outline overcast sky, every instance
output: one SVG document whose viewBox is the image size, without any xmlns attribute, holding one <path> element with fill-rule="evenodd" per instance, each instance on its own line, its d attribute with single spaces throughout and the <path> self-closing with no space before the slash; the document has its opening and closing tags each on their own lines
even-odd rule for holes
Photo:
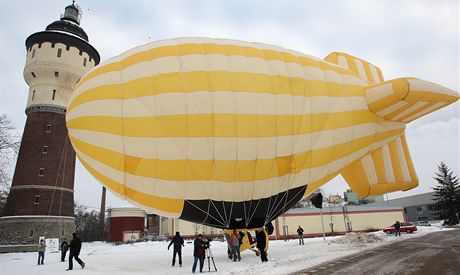
<svg viewBox="0 0 460 275">
<path fill-rule="evenodd" d="M 457 0 L 428 1 L 424 0 L 327 1 L 288 1 L 246 1 L 242 0 L 222 1 L 167 0 L 163 1 L 146 0 L 104 1 L 77 0 L 83 12 L 81 25 L 89 36 L 90 42 L 99 52 L 102 61 L 119 54 L 131 48 L 157 40 L 187 36 L 199 36 L 229 38 L 273 44 L 322 58 L 332 51 L 343 51 L 369 61 L 381 69 L 386 80 L 411 76 L 434 82 L 459 92 L 459 5 Z M 32 33 L 44 30 L 46 26 L 57 19 L 71 1 L 46 0 L 36 1 L 14 0 L 0 0 L 0 113 L 8 113 L 21 136 L 26 118 L 24 111 L 29 89 L 22 76 L 25 59 L 25 39 Z M 413 161 L 420 180 L 420 187 L 409 191 L 388 194 L 392 198 L 427 192 L 436 184 L 432 178 L 438 164 L 443 160 L 458 176 L 459 168 L 459 102 L 409 124 L 406 133 Z M 78 163 L 75 182 L 75 200 L 88 206 L 99 207 L 101 185 Z M 342 178 L 338 177 L 325 186 L 325 191 L 330 194 L 342 193 L 347 187 Z M 107 205 L 116 207 L 131 205 L 109 194 Z"/>
</svg>

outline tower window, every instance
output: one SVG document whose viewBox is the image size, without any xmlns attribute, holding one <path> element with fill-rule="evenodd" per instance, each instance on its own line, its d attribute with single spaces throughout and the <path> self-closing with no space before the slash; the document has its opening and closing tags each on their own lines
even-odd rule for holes
<svg viewBox="0 0 460 275">
<path fill-rule="evenodd" d="M 46 131 L 47 133 L 51 132 L 52 126 L 51 124 L 47 124 L 46 127 Z"/>
<path fill-rule="evenodd" d="M 31 72 L 31 74 L 35 79 L 36 77 L 36 76 L 34 72 Z"/>
<path fill-rule="evenodd" d="M 62 232 L 62 236 L 65 236 L 65 230 L 63 228 Z"/>
<path fill-rule="evenodd" d="M 57 53 L 57 57 L 61 57 L 62 51 L 62 49 L 58 49 Z"/>
<path fill-rule="evenodd" d="M 34 230 L 30 230 L 29 233 L 29 237 L 33 237 L 34 233 Z"/>
<path fill-rule="evenodd" d="M 83 66 L 86 67 L 87 60 L 85 57 L 83 61 Z"/>
<path fill-rule="evenodd" d="M 30 58 L 34 58 L 35 54 L 35 49 L 33 49 L 32 53 L 32 57 Z"/>
<path fill-rule="evenodd" d="M 42 177 L 44 176 L 44 168 L 40 168 L 39 171 L 39 176 Z"/>
<path fill-rule="evenodd" d="M 48 152 L 48 146 L 43 146 L 42 150 L 42 154 L 47 154 Z"/>
<path fill-rule="evenodd" d="M 52 99 L 53 101 L 55 99 L 56 91 L 57 90 L 53 90 Z"/>
<path fill-rule="evenodd" d="M 35 203 L 36 205 L 40 203 L 39 200 L 40 202 L 40 196 L 39 195 L 35 195 L 34 205 Z"/>
<path fill-rule="evenodd" d="M 55 77 L 59 77 L 59 72 L 57 71 L 54 72 Z"/>
<path fill-rule="evenodd" d="M 33 102 L 35 95 L 35 90 L 33 90 L 32 99 Z"/>
</svg>

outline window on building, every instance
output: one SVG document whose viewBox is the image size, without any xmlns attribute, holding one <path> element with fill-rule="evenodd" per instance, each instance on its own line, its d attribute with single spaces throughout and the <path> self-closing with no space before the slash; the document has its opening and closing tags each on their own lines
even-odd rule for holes
<svg viewBox="0 0 460 275">
<path fill-rule="evenodd" d="M 36 77 L 36 76 L 34 72 L 31 72 L 31 74 L 35 79 Z"/>
<path fill-rule="evenodd" d="M 46 124 L 46 131 L 47 133 L 51 132 L 51 128 L 54 126 L 50 124 Z"/>
<path fill-rule="evenodd" d="M 37 195 L 36 194 L 34 204 L 39 204 L 40 202 L 40 197 L 41 196 Z"/>
<path fill-rule="evenodd" d="M 33 90 L 32 99 L 33 102 L 35 95 L 35 90 Z"/>
<path fill-rule="evenodd" d="M 39 176 L 42 177 L 44 176 L 44 168 L 40 168 L 39 171 Z"/>
<path fill-rule="evenodd" d="M 61 236 L 65 236 L 65 230 L 63 228 L 61 235 Z"/>
<path fill-rule="evenodd" d="M 54 72 L 55 77 L 59 77 L 59 72 L 57 71 Z"/>
<path fill-rule="evenodd" d="M 32 53 L 32 57 L 30 58 L 34 58 L 35 54 L 35 49 L 33 49 Z"/>
<path fill-rule="evenodd" d="M 34 230 L 30 230 L 29 233 L 29 237 L 33 237 L 34 233 Z"/>
<path fill-rule="evenodd" d="M 55 100 L 56 90 L 53 90 L 52 99 L 53 100 Z"/>
<path fill-rule="evenodd" d="M 83 61 L 83 66 L 86 67 L 87 60 L 85 57 Z"/>
<path fill-rule="evenodd" d="M 42 154 L 47 154 L 48 152 L 48 146 L 43 146 L 42 150 Z"/>
<path fill-rule="evenodd" d="M 62 51 L 62 49 L 58 49 L 57 53 L 57 57 L 61 57 Z"/>
</svg>

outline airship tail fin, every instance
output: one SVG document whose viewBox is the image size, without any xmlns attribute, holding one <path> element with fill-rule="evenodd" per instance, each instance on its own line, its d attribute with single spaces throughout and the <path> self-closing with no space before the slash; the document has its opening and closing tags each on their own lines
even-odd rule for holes
<svg viewBox="0 0 460 275">
<path fill-rule="evenodd" d="M 418 118 L 448 105 L 456 101 L 459 97 L 458 93 L 449 89 L 433 83 L 414 78 L 399 78 L 369 87 L 365 89 L 365 96 L 370 110 L 379 116 L 392 121 L 408 123 Z"/>
<path fill-rule="evenodd" d="M 383 75 L 380 69 L 376 66 L 366 61 L 348 54 L 341 52 L 333 52 L 323 59 L 327 61 L 333 63 L 353 72 L 357 74 L 362 78 L 366 80 L 371 83 L 376 84 L 380 83 L 384 81 Z"/>
<path fill-rule="evenodd" d="M 342 175 L 354 193 L 362 197 L 366 197 L 370 195 L 380 195 L 385 193 L 403 190 L 408 190 L 418 186 L 418 179 L 414 169 L 404 134 L 395 140 L 384 146 L 368 154 L 362 158 L 349 165 L 342 170 Z"/>
</svg>

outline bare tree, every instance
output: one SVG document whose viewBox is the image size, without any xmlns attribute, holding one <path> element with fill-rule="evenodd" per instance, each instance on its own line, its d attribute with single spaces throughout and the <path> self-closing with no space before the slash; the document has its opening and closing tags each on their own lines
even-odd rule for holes
<svg viewBox="0 0 460 275">
<path fill-rule="evenodd" d="M 15 128 L 11 121 L 8 118 L 6 114 L 0 114 L 0 207 L 4 206 L 8 193 L 10 178 L 9 171 L 10 163 L 14 157 L 15 157 L 19 150 L 20 143 L 19 138 L 15 132 Z"/>
</svg>

